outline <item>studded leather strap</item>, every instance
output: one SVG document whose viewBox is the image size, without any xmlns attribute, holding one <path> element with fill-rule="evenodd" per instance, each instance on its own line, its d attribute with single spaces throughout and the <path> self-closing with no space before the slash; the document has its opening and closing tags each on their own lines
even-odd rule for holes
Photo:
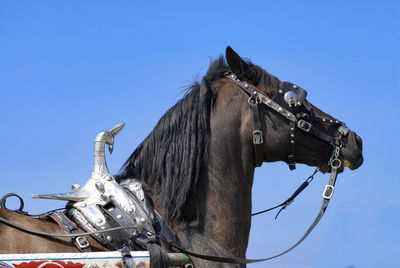
<svg viewBox="0 0 400 268">
<path fill-rule="evenodd" d="M 69 234 L 80 233 L 80 232 L 75 223 L 70 220 L 63 212 L 52 212 L 54 213 L 48 215 L 48 218 L 49 217 L 55 221 L 65 233 Z M 85 252 L 91 252 L 90 244 L 86 237 L 82 236 L 78 236 L 76 237 L 71 237 L 72 242 L 82 251 Z"/>
<path fill-rule="evenodd" d="M 253 119 L 253 142 L 255 153 L 255 166 L 258 167 L 262 166 L 263 160 L 263 133 L 262 128 L 259 117 L 259 105 L 255 99 L 250 98 L 249 101 L 250 104 L 252 109 Z"/>
</svg>

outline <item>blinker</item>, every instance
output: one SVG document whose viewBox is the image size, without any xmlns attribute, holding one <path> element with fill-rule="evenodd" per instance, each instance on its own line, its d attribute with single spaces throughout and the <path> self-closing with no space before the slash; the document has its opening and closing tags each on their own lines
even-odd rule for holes
<svg viewBox="0 0 400 268">
<path fill-rule="evenodd" d="M 307 94 L 307 92 L 303 89 L 289 82 L 283 82 L 279 90 L 279 94 L 283 95 L 283 100 L 282 102 L 282 97 L 278 97 L 281 101 L 280 100 L 275 98 L 276 99 L 273 100 L 282 105 L 282 104 L 286 106 L 293 111 L 293 108 L 299 106 L 305 101 Z"/>
</svg>

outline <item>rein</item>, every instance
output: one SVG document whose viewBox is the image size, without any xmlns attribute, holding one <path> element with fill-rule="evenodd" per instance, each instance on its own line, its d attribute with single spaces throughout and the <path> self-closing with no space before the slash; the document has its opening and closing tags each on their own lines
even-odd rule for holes
<svg viewBox="0 0 400 268">
<path fill-rule="evenodd" d="M 91 235 L 112 231 L 126 229 L 140 229 L 144 231 L 152 233 L 156 237 L 160 239 L 184 253 L 201 259 L 224 263 L 241 264 L 246 264 L 266 261 L 278 257 L 287 253 L 299 245 L 311 232 L 323 216 L 332 197 L 334 192 L 334 187 L 336 182 L 338 169 L 342 164 L 340 159 L 338 159 L 341 147 L 336 147 L 329 162 L 331 169 L 330 179 L 323 192 L 323 201 L 318 214 L 313 222 L 302 237 L 292 246 L 288 249 L 280 253 L 270 257 L 259 259 L 249 259 L 228 257 L 224 257 L 200 254 L 186 250 L 183 248 L 169 241 L 165 241 L 163 238 L 151 231 L 136 225 L 112 228 L 90 232 L 85 232 L 72 234 L 56 234 L 34 231 L 13 223 L 4 218 L 0 217 L 0 222 L 34 235 L 52 237 L 71 237 Z"/>
<path fill-rule="evenodd" d="M 294 200 L 309 184 L 313 179 L 315 175 L 319 170 L 317 167 L 313 173 L 313 174 L 308 177 L 298 188 L 288 199 L 280 204 L 275 206 L 268 209 L 263 210 L 255 213 L 252 213 L 251 216 L 255 216 L 275 209 L 281 207 L 277 214 L 276 214 L 275 218 L 276 220 L 282 210 L 286 209 L 286 207 L 290 205 Z"/>
</svg>

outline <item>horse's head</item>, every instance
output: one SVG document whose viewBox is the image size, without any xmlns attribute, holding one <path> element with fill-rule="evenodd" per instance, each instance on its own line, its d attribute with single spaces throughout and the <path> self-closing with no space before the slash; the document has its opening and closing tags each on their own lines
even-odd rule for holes
<svg viewBox="0 0 400 268">
<path fill-rule="evenodd" d="M 257 154 L 262 155 L 260 161 L 278 161 L 282 160 L 288 163 L 292 170 L 296 162 L 318 167 L 324 172 L 330 171 L 329 161 L 333 155 L 335 148 L 340 149 L 341 170 L 346 166 L 352 169 L 358 168 L 363 163 L 362 148 L 362 140 L 358 135 L 348 129 L 345 124 L 319 109 L 307 101 L 305 90 L 288 82 L 282 82 L 259 67 L 245 61 L 228 46 L 226 53 L 226 59 L 230 69 L 225 75 L 227 83 L 233 83 L 243 91 L 243 102 L 249 102 L 251 108 L 247 107 L 248 118 L 253 118 L 247 121 L 246 126 L 249 140 L 254 140 L 256 144 L 262 139 L 262 145 L 255 145 L 255 161 L 257 166 Z"/>
</svg>

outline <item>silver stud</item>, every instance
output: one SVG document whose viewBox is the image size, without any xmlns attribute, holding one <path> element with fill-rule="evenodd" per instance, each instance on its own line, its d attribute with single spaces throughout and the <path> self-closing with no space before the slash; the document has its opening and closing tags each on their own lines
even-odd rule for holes
<svg viewBox="0 0 400 268">
<path fill-rule="evenodd" d="M 280 106 L 278 109 L 279 112 L 282 112 L 283 110 Z"/>
<path fill-rule="evenodd" d="M 132 207 L 128 207 L 128 209 L 127 207 L 125 211 L 129 214 L 133 213 L 133 208 Z"/>
<path fill-rule="evenodd" d="M 291 131 L 294 131 L 294 128 L 290 128 Z"/>
<path fill-rule="evenodd" d="M 117 215 L 117 219 L 121 219 L 122 217 L 122 215 Z"/>
<path fill-rule="evenodd" d="M 152 233 L 151 232 L 147 232 L 147 234 L 150 238 L 152 235 Z"/>
<path fill-rule="evenodd" d="M 83 208 L 84 208 L 88 205 L 85 203 L 83 203 L 79 205 Z"/>
<path fill-rule="evenodd" d="M 333 123 L 333 120 L 330 120 L 330 123 Z"/>
<path fill-rule="evenodd" d="M 78 184 L 73 184 L 71 187 L 72 191 L 75 191 L 79 189 L 80 187 L 80 185 Z"/>
<path fill-rule="evenodd" d="M 299 87 L 295 85 L 293 85 L 293 89 L 294 87 L 295 89 Z"/>
<path fill-rule="evenodd" d="M 103 230 L 105 230 L 105 227 L 103 226 L 99 227 Z"/>
<path fill-rule="evenodd" d="M 336 119 L 336 123 L 339 123 L 338 119 L 337 121 Z"/>
<path fill-rule="evenodd" d="M 271 99 L 270 101 L 269 99 L 266 103 L 268 104 L 266 105 L 271 105 L 272 103 Z"/>
<path fill-rule="evenodd" d="M 294 136 L 294 134 L 289 135 L 293 138 Z"/>
<path fill-rule="evenodd" d="M 294 140 L 291 140 L 291 143 L 294 144 L 295 143 Z"/>
<path fill-rule="evenodd" d="M 114 207 L 112 207 L 107 210 L 110 212 L 114 211 Z"/>
<path fill-rule="evenodd" d="M 283 94 L 283 90 L 282 92 L 281 88 L 278 92 L 281 94 Z"/>
<path fill-rule="evenodd" d="M 97 221 L 98 224 L 100 224 L 104 221 L 103 220 L 102 218 L 98 218 Z"/>
<path fill-rule="evenodd" d="M 111 236 L 107 236 L 106 238 L 108 242 L 112 242 L 113 240 Z"/>
<path fill-rule="evenodd" d="M 301 102 L 297 102 L 297 105 L 300 106 L 301 106 Z"/>
<path fill-rule="evenodd" d="M 249 87 L 247 83 L 243 85 L 245 86 L 243 87 L 248 88 Z"/>
<path fill-rule="evenodd" d="M 327 121 L 325 120 L 327 119 L 322 119 L 323 122 Z"/>
<path fill-rule="evenodd" d="M 146 223 L 144 222 L 146 221 L 145 218 L 141 218 L 140 220 L 142 223 Z"/>
<path fill-rule="evenodd" d="M 240 82 L 240 79 L 237 78 L 236 81 L 239 82 Z"/>
<path fill-rule="evenodd" d="M 107 176 L 106 179 L 108 181 L 112 181 L 113 180 L 112 176 Z"/>
<path fill-rule="evenodd" d="M 233 74 L 230 75 L 231 78 L 235 78 L 236 76 Z"/>
</svg>

